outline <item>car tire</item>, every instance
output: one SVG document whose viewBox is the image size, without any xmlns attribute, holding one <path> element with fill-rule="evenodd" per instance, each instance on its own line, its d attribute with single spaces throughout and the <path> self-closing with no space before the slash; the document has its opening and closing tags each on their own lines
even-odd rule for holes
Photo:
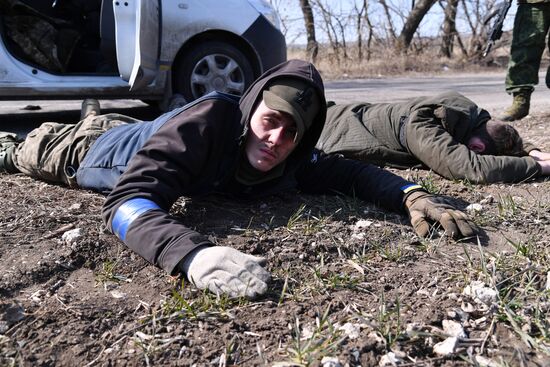
<svg viewBox="0 0 550 367">
<path fill-rule="evenodd" d="M 241 95 L 252 82 L 254 79 L 254 74 L 252 66 L 245 55 L 238 49 L 230 44 L 216 41 L 207 41 L 185 52 L 181 59 L 180 64 L 175 66 L 175 81 L 174 85 L 177 92 L 183 95 L 188 102 L 196 99 L 215 90 L 232 94 Z"/>
</svg>

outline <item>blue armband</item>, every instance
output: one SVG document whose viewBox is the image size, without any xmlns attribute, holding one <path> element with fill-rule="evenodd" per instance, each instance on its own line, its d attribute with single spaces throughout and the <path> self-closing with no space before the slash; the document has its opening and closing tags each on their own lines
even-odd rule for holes
<svg viewBox="0 0 550 367">
<path fill-rule="evenodd" d="M 409 184 L 404 186 L 403 186 L 399 189 L 405 194 L 406 194 L 414 190 L 420 189 L 424 189 L 423 188 L 421 185 L 417 184 Z"/>
<path fill-rule="evenodd" d="M 150 200 L 141 198 L 134 198 L 136 199 L 131 199 L 123 203 L 117 210 L 112 221 L 112 231 L 118 238 L 124 241 L 126 236 L 127 230 L 134 220 L 142 214 L 150 210 L 161 209 L 157 204 Z"/>
</svg>

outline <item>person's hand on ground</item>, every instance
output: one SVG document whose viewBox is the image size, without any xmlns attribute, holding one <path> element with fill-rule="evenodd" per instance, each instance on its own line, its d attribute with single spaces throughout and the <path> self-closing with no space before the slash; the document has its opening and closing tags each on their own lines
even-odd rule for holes
<svg viewBox="0 0 550 367">
<path fill-rule="evenodd" d="M 470 237 L 476 234 L 479 230 L 477 226 L 472 222 L 466 214 L 449 203 L 442 197 L 430 194 L 424 191 L 415 191 L 406 196 L 405 205 L 407 210 L 413 227 L 416 233 L 422 237 L 426 237 L 430 232 L 431 223 L 439 222 L 444 229 L 446 234 L 455 238 L 466 237 Z"/>
<path fill-rule="evenodd" d="M 533 157 L 537 162 L 544 161 L 549 161 L 550 159 L 550 153 L 538 151 L 539 150 L 533 150 L 529 152 L 529 156 Z"/>
<path fill-rule="evenodd" d="M 272 276 L 262 267 L 266 264 L 266 259 L 243 253 L 233 248 L 220 246 L 206 247 L 197 249 L 184 258 L 181 264 L 181 268 L 191 283 L 200 289 L 208 289 L 212 292 L 218 294 L 224 293 L 232 297 L 245 297 L 252 299 L 264 294 L 268 288 L 267 284 Z"/>
<path fill-rule="evenodd" d="M 541 171 L 542 175 L 550 175 L 550 160 L 545 160 L 541 161 L 537 161 L 537 162 L 541 168 Z"/>
</svg>

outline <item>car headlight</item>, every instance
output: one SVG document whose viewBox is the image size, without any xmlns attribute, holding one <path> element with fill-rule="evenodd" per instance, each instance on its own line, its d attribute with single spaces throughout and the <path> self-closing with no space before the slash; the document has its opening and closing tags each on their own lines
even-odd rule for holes
<svg viewBox="0 0 550 367">
<path fill-rule="evenodd" d="M 260 13 L 273 24 L 276 28 L 280 30 L 280 19 L 278 14 L 276 11 L 267 0 L 248 0 L 249 3 Z"/>
</svg>

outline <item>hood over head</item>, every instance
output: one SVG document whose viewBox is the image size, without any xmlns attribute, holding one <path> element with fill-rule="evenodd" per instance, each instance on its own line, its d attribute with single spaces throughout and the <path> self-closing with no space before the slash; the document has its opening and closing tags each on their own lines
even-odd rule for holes
<svg viewBox="0 0 550 367">
<path fill-rule="evenodd" d="M 296 123 L 298 132 L 296 138 L 297 145 L 285 163 L 286 170 L 295 169 L 297 165 L 309 156 L 317 141 L 323 128 L 326 116 L 326 103 L 322 78 L 313 64 L 302 60 L 289 60 L 267 71 L 254 82 L 241 97 L 239 105 L 242 114 L 241 123 L 243 127 L 242 142 L 246 138 L 252 115 L 263 98 L 268 107 L 291 115 Z"/>
</svg>

